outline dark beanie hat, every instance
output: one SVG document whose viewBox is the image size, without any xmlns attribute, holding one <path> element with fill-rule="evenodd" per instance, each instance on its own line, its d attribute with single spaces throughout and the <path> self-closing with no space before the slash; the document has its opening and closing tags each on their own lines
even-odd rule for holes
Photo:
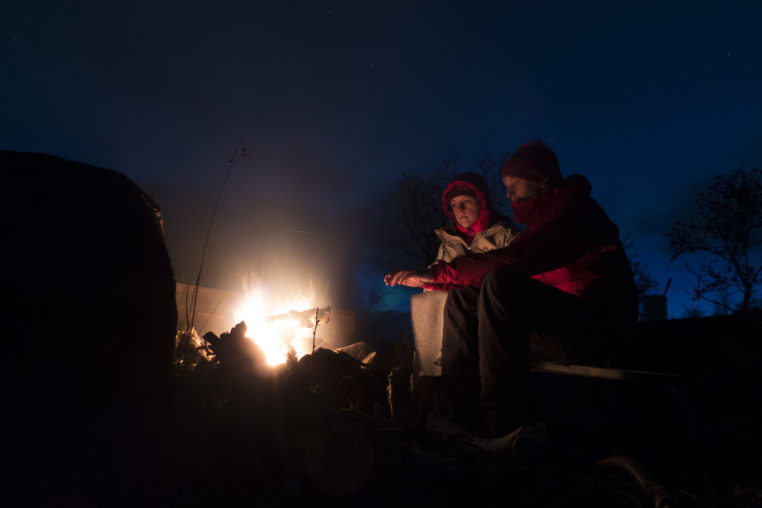
<svg viewBox="0 0 762 508">
<path fill-rule="evenodd" d="M 523 144 L 510 156 L 503 166 L 502 171 L 503 177 L 510 176 L 518 177 L 537 182 L 551 181 L 561 177 L 558 159 L 553 151 L 549 148 L 540 140 L 535 140 Z"/>
<path fill-rule="evenodd" d="M 450 201 L 454 198 L 461 195 L 469 195 L 474 197 L 478 199 L 474 191 L 465 185 L 455 185 L 449 190 L 445 198 L 445 202 L 449 204 Z"/>
</svg>

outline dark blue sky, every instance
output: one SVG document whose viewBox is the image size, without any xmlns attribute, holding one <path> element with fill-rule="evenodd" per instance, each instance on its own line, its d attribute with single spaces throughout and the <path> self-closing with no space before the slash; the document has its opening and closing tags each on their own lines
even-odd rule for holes
<svg viewBox="0 0 762 508">
<path fill-rule="evenodd" d="M 403 171 L 419 164 L 430 168 L 452 153 L 458 155 L 465 170 L 486 150 L 495 153 L 514 150 L 521 142 L 540 137 L 557 151 L 564 174 L 583 173 L 593 182 L 593 194 L 624 233 L 629 232 L 638 253 L 662 285 L 671 275 L 670 313 L 678 317 L 687 301 L 678 265 L 667 269 L 662 234 L 691 193 L 720 172 L 762 165 L 762 2 L 631 1 L 551 2 L 255 2 L 238 0 L 166 2 L 26 1 L 6 0 L 0 4 L 0 148 L 48 153 L 121 171 L 157 197 L 167 219 L 167 239 L 179 280 L 193 279 L 208 219 L 225 171 L 225 163 L 241 139 L 252 156 L 236 160 L 215 225 L 205 284 L 234 288 L 248 272 L 284 288 L 311 279 L 323 298 L 342 305 L 363 298 L 369 285 L 398 262 L 369 247 L 374 227 L 368 212 L 386 204 L 383 195 Z M 399 302 L 404 292 L 384 289 L 389 303 Z"/>
</svg>

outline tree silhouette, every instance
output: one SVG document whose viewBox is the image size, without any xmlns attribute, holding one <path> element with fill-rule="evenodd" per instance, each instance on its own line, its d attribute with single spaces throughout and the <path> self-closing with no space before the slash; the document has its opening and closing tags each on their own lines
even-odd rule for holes
<svg viewBox="0 0 762 508">
<path fill-rule="evenodd" d="M 389 205 L 385 231 L 388 243 L 392 247 L 405 254 L 423 266 L 433 261 L 438 250 L 439 241 L 432 231 L 443 223 L 445 217 L 439 205 L 439 197 L 444 188 L 441 177 L 437 174 L 426 176 L 418 166 L 412 170 L 405 171 L 402 176 L 396 183 L 394 188 L 387 196 Z"/>
<path fill-rule="evenodd" d="M 637 294 L 638 308 L 638 319 L 643 320 L 645 316 L 645 302 L 648 296 L 654 294 L 658 287 L 658 283 L 652 277 L 648 265 L 640 259 L 635 251 L 634 244 L 628 232 L 622 240 L 623 245 L 627 254 L 632 270 Z"/>
<path fill-rule="evenodd" d="M 755 300 L 755 292 L 762 279 L 762 174 L 758 169 L 740 170 L 718 175 L 710 186 L 700 192 L 696 192 L 688 208 L 687 218 L 674 223 L 666 234 L 669 243 L 665 250 L 672 262 L 682 257 L 687 272 L 692 276 L 694 300 L 703 299 L 726 311 L 745 310 L 758 306 L 759 302 Z"/>
</svg>

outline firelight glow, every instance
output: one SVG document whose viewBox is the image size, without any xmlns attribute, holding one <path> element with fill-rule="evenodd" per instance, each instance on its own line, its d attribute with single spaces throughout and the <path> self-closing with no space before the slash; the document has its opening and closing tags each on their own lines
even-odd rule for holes
<svg viewBox="0 0 762 508">
<path fill-rule="evenodd" d="M 289 348 L 293 349 L 298 359 L 311 351 L 314 321 L 310 327 L 306 327 L 296 319 L 284 315 L 291 311 L 302 311 L 315 308 L 311 301 L 315 298 L 303 297 L 289 300 L 276 304 L 267 296 L 262 288 L 257 288 L 248 292 L 236 314 L 236 322 L 245 321 L 247 328 L 247 337 L 251 338 L 262 350 L 269 365 L 278 365 L 286 362 Z"/>
</svg>

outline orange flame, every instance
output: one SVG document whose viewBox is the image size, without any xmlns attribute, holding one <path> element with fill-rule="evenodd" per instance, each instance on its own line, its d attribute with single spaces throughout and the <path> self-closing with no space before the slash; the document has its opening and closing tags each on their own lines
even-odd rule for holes
<svg viewBox="0 0 762 508">
<path fill-rule="evenodd" d="M 278 302 L 274 302 L 261 287 L 246 292 L 247 294 L 236 313 L 236 322 L 245 321 L 248 330 L 247 336 L 256 342 L 265 354 L 267 363 L 271 365 L 278 365 L 286 362 L 289 348 L 293 349 L 298 359 L 311 351 L 314 321 L 312 327 L 306 327 L 296 319 L 285 316 L 289 311 L 302 311 L 315 308 L 314 301 L 314 294 L 310 297 L 305 296 Z M 278 316 L 277 320 L 271 317 Z"/>
</svg>

